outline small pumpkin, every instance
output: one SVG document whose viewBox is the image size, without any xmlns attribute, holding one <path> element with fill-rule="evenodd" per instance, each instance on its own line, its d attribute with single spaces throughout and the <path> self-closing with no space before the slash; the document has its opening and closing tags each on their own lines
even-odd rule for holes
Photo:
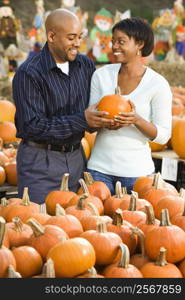
<svg viewBox="0 0 185 300">
<path fill-rule="evenodd" d="M 133 265 L 129 263 L 130 257 L 129 250 L 127 246 L 122 243 L 119 247 L 120 247 L 121 251 L 121 257 L 119 262 L 114 264 L 111 264 L 104 269 L 102 273 L 105 277 L 106 278 L 141 278 L 143 277 L 141 272 Z"/>
<path fill-rule="evenodd" d="M 163 246 L 162 248 L 161 246 L 159 256 L 156 262 L 149 262 L 144 265 L 143 266 L 140 270 L 143 275 L 144 278 L 182 278 L 182 275 L 180 271 L 175 264 L 169 263 L 167 263 L 166 258 L 166 250 Z"/>
<path fill-rule="evenodd" d="M 43 261 L 40 254 L 39 253 L 35 248 L 28 246 L 24 245 L 24 246 L 17 247 L 12 250 L 12 252 L 15 258 L 16 262 L 16 271 L 18 271 L 21 275 L 24 278 L 28 278 L 40 273 L 42 269 Z"/>
<path fill-rule="evenodd" d="M 167 251 L 167 255 L 166 258 L 168 262 L 172 263 L 176 263 L 185 258 L 185 232 L 179 227 L 171 224 L 170 221 L 169 216 L 168 209 L 164 209 L 161 211 L 160 226 L 154 228 L 146 234 L 145 243 L 145 247 L 147 255 L 153 260 L 157 259 L 160 248 L 160 247 L 164 247 Z"/>
<path fill-rule="evenodd" d="M 114 119 L 115 116 L 119 115 L 120 112 L 131 112 L 132 109 L 130 104 L 128 100 L 126 100 L 123 96 L 118 93 L 116 94 L 112 94 L 103 96 L 100 100 L 97 107 L 97 110 L 100 111 L 108 112 L 108 115 L 106 115 L 103 117 L 110 119 Z"/>
<path fill-rule="evenodd" d="M 53 215 L 55 215 L 55 208 L 57 203 L 59 203 L 62 207 L 66 208 L 68 203 L 71 198 L 76 197 L 76 198 L 78 197 L 75 192 L 70 191 L 68 185 L 69 177 L 69 173 L 65 173 L 62 178 L 62 180 L 60 190 L 52 191 L 47 195 L 45 201 L 46 207 L 48 214 Z"/>
</svg>

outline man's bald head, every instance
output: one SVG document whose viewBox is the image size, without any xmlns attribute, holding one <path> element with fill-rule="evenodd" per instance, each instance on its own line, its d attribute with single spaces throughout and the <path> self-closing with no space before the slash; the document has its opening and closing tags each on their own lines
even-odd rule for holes
<svg viewBox="0 0 185 300">
<path fill-rule="evenodd" d="M 67 25 L 67 23 L 72 22 L 70 21 L 75 21 L 79 23 L 81 23 L 80 22 L 77 16 L 73 13 L 66 9 L 59 8 L 51 12 L 46 19 L 45 24 L 46 32 L 47 34 L 50 30 L 57 29 L 61 28 Z"/>
</svg>

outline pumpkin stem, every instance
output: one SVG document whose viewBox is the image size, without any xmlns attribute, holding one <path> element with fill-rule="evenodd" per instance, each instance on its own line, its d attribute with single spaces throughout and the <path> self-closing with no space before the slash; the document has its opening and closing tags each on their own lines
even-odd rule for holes
<svg viewBox="0 0 185 300">
<path fill-rule="evenodd" d="M 180 188 L 179 195 L 181 197 L 185 200 L 185 189 L 184 188 Z"/>
<path fill-rule="evenodd" d="M 5 226 L 6 222 L 4 218 L 2 217 L 0 217 L 0 250 L 2 248 L 3 242 L 5 231 Z"/>
<path fill-rule="evenodd" d="M 141 256 L 144 258 L 146 255 L 144 242 L 145 240 L 145 236 L 142 230 L 136 227 L 132 227 L 130 228 L 132 231 L 132 233 L 137 235 L 138 237 L 141 250 Z"/>
<path fill-rule="evenodd" d="M 84 172 L 84 178 L 87 185 L 90 185 L 94 183 L 94 180 L 90 172 Z"/>
<path fill-rule="evenodd" d="M 155 225 L 155 217 L 154 210 L 152 204 L 151 206 L 149 205 L 145 205 L 146 215 L 147 215 L 146 222 L 147 225 Z"/>
<path fill-rule="evenodd" d="M 55 214 L 57 217 L 60 216 L 65 216 L 66 214 L 65 209 L 58 203 L 57 202 L 55 210 Z"/>
<path fill-rule="evenodd" d="M 115 196 L 116 198 L 120 198 L 124 195 L 122 193 L 121 182 L 120 181 L 117 181 L 115 187 L 115 192 L 116 192 Z"/>
<path fill-rule="evenodd" d="M 159 185 L 161 174 L 160 176 L 160 172 L 158 172 L 158 173 L 154 175 L 152 186 L 156 188 L 157 189 L 159 189 Z"/>
<path fill-rule="evenodd" d="M 115 91 L 116 96 L 117 95 L 121 95 L 121 90 L 119 86 L 116 86 Z"/>
<path fill-rule="evenodd" d="M 50 257 L 46 262 L 43 267 L 42 273 L 45 278 L 54 278 L 56 277 L 55 274 L 54 264 L 52 259 Z"/>
<path fill-rule="evenodd" d="M 12 266 L 14 265 L 9 265 L 7 270 L 8 272 L 8 276 L 6 277 L 11 278 L 22 278 L 21 274 L 15 271 L 14 267 Z"/>
<path fill-rule="evenodd" d="M 88 277 L 89 278 L 97 278 L 97 272 L 95 268 L 93 267 L 91 267 L 91 268 L 87 270 L 89 274 Z"/>
<path fill-rule="evenodd" d="M 1 207 L 5 207 L 10 203 L 8 201 L 4 196 L 1 200 Z"/>
<path fill-rule="evenodd" d="M 27 222 L 31 227 L 35 236 L 37 237 L 43 235 L 45 231 L 44 225 L 43 227 L 38 221 L 37 221 L 33 218 L 31 218 L 27 220 Z"/>
<path fill-rule="evenodd" d="M 25 206 L 29 206 L 31 204 L 28 192 L 28 187 L 25 187 L 23 191 L 23 196 L 22 200 L 20 204 Z"/>
<path fill-rule="evenodd" d="M 163 209 L 161 210 L 160 219 L 160 226 L 171 226 L 172 224 L 170 222 L 169 213 L 168 209 Z"/>
<path fill-rule="evenodd" d="M 130 201 L 128 209 L 130 211 L 136 211 L 136 204 L 137 206 L 136 200 L 137 200 L 136 196 L 132 194 L 130 198 Z"/>
<path fill-rule="evenodd" d="M 17 232 L 22 232 L 23 230 L 23 223 L 19 217 L 16 217 L 12 218 L 12 220 L 14 224 L 14 230 Z"/>
<path fill-rule="evenodd" d="M 127 188 L 126 187 L 122 187 L 122 193 L 123 195 L 127 194 Z"/>
<path fill-rule="evenodd" d="M 117 226 L 121 226 L 123 223 L 123 221 L 122 210 L 118 208 L 114 213 L 113 215 L 113 219 L 112 224 Z"/>
<path fill-rule="evenodd" d="M 77 209 L 82 210 L 86 209 L 85 208 L 85 204 L 84 201 L 87 197 L 88 199 L 88 194 L 84 194 L 80 195 L 80 196 L 78 200 L 77 207 L 76 205 Z"/>
<path fill-rule="evenodd" d="M 40 204 L 39 210 L 41 214 L 46 214 L 47 212 L 46 208 L 46 204 L 44 203 L 42 204 Z"/>
<path fill-rule="evenodd" d="M 69 191 L 68 185 L 69 177 L 69 173 L 64 173 L 64 175 L 63 175 L 60 189 L 62 191 Z"/>
<path fill-rule="evenodd" d="M 94 216 L 99 216 L 99 212 L 97 208 L 93 203 L 89 202 L 88 201 L 87 206 L 89 206 Z"/>
<path fill-rule="evenodd" d="M 129 267 L 130 255 L 129 250 L 127 246 L 125 244 L 121 243 L 119 246 L 121 250 L 121 254 L 120 263 L 119 261 L 118 267 L 123 268 L 127 268 Z"/>
<path fill-rule="evenodd" d="M 81 186 L 82 190 L 83 193 L 89 195 L 90 194 L 87 186 L 84 180 L 85 179 L 80 178 L 82 179 L 79 179 L 79 182 Z"/>
<path fill-rule="evenodd" d="M 106 223 L 101 220 L 97 220 L 96 229 L 98 233 L 106 233 L 107 232 L 107 228 Z"/>
<path fill-rule="evenodd" d="M 168 264 L 166 260 L 166 250 L 163 246 L 162 248 L 161 246 L 159 256 L 156 262 L 154 263 L 159 266 L 164 266 Z"/>
</svg>

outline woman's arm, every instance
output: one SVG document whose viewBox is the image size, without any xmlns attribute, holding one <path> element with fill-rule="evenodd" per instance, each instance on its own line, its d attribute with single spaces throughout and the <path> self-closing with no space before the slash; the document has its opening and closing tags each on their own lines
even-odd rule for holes
<svg viewBox="0 0 185 300">
<path fill-rule="evenodd" d="M 132 124 L 136 126 L 141 132 L 151 140 L 157 143 L 164 144 L 169 140 L 171 134 L 172 112 L 171 114 L 172 104 L 172 94 L 169 86 L 167 83 L 163 84 L 163 85 L 157 89 L 157 91 L 153 97 L 151 103 L 151 122 L 147 121 L 137 114 L 134 103 L 130 101 L 132 108 L 132 112 L 128 113 L 120 113 L 114 120 L 123 127 L 128 126 Z"/>
</svg>

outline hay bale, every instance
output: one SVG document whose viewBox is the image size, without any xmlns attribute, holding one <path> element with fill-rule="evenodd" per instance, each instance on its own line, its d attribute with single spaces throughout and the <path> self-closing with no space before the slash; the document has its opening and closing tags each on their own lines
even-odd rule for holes
<svg viewBox="0 0 185 300">
<path fill-rule="evenodd" d="M 185 62 L 182 63 L 178 62 L 174 62 L 156 61 L 151 61 L 149 65 L 152 69 L 156 71 L 166 78 L 170 85 L 173 86 L 180 86 L 185 87 Z"/>
</svg>

